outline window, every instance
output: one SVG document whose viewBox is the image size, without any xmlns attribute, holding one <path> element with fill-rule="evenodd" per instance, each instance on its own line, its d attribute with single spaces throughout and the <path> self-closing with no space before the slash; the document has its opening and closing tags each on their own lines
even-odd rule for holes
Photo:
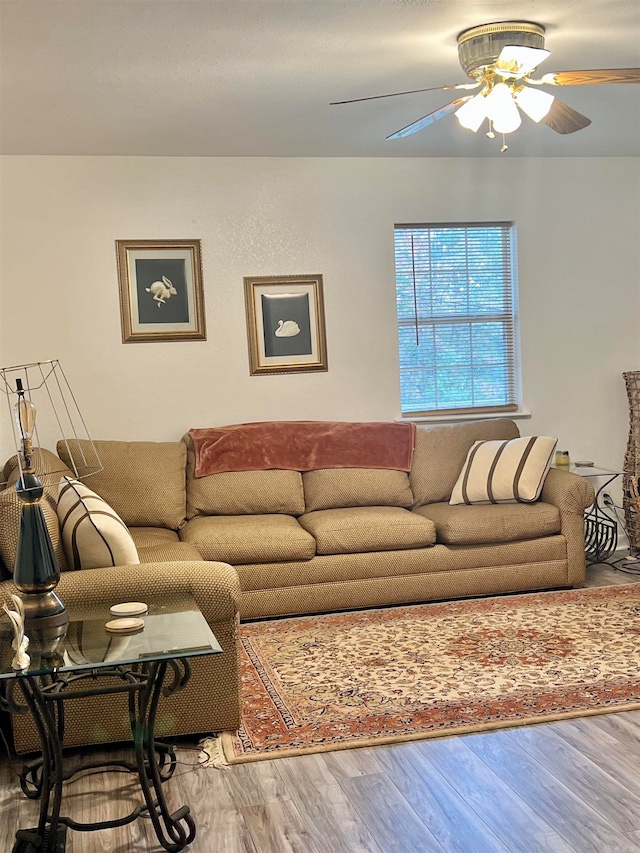
<svg viewBox="0 0 640 853">
<path fill-rule="evenodd" d="M 399 225 L 395 227 L 396 280 L 402 415 L 412 415 L 512 411 L 518 409 L 518 363 L 516 337 L 515 226 L 510 222 L 467 224 Z"/>
</svg>

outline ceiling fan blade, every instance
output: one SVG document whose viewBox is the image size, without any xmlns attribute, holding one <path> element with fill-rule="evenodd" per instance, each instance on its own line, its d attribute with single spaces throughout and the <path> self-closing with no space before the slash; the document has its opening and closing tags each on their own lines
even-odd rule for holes
<svg viewBox="0 0 640 853">
<path fill-rule="evenodd" d="M 330 105 L 336 105 L 347 104 L 378 99 L 425 92 L 431 91 L 454 90 L 469 90 L 477 88 L 482 84 L 482 80 L 472 83 L 466 83 L 419 89 L 379 95 L 340 101 L 338 102 L 331 102 Z"/>
<path fill-rule="evenodd" d="M 393 134 L 387 137 L 387 140 L 391 140 L 405 137 L 417 132 L 434 123 L 440 119 L 452 114 L 473 96 L 467 96 L 457 99 L 425 116 Z"/>
<path fill-rule="evenodd" d="M 621 68 L 617 69 L 596 69 L 576 71 L 569 71 L 553 72 L 543 75 L 540 81 L 535 82 L 561 86 L 607 84 L 640 83 L 640 68 Z"/>
<path fill-rule="evenodd" d="M 591 120 L 564 103 L 555 98 L 548 113 L 540 120 L 540 124 L 544 124 L 556 132 L 564 135 L 572 133 L 582 129 L 591 124 Z"/>
</svg>

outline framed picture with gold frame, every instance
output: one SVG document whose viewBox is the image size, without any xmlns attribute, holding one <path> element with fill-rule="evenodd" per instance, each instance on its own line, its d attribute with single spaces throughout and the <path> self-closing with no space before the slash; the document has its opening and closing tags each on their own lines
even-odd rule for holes
<svg viewBox="0 0 640 853">
<path fill-rule="evenodd" d="M 284 275 L 286 276 L 244 277 L 250 371 L 250 375 L 324 371 L 328 370 L 322 275 Z"/>
<path fill-rule="evenodd" d="M 122 335 L 122 343 L 137 342 L 190 341 L 206 340 L 201 251 L 201 240 L 116 240 Z"/>
</svg>

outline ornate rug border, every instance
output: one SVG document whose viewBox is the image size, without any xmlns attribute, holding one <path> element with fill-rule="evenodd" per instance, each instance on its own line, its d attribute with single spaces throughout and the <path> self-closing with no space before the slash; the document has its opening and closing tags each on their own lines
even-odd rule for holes
<svg viewBox="0 0 640 853">
<path fill-rule="evenodd" d="M 231 765 L 299 756 L 352 749 L 378 747 L 462 735 L 479 733 L 503 729 L 516 729 L 526 725 L 534 725 L 608 714 L 620 713 L 624 711 L 640 710 L 640 699 L 616 708 L 608 707 L 580 710 L 519 719 L 516 723 L 512 720 L 496 721 L 484 724 L 456 726 L 443 730 L 368 738 L 356 742 L 328 743 L 305 748 L 285 748 L 272 752 L 262 752 L 235 756 L 233 741 L 238 735 L 234 732 L 225 731 L 220 734 L 220 743 L 226 764 Z"/>
</svg>

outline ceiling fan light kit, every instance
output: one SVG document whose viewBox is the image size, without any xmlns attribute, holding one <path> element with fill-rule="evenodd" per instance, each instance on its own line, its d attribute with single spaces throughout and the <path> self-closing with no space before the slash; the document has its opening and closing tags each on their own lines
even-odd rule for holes
<svg viewBox="0 0 640 853">
<path fill-rule="evenodd" d="M 517 80 L 525 76 L 529 70 L 536 67 L 550 55 L 550 51 L 546 50 L 515 46 L 507 46 L 503 48 L 495 65 L 495 73 L 503 77 L 509 77 Z"/>
<path fill-rule="evenodd" d="M 522 87 L 516 91 L 515 100 L 517 104 L 531 119 L 537 123 L 541 121 L 549 112 L 555 98 L 550 93 L 528 87 Z"/>
<path fill-rule="evenodd" d="M 481 93 L 467 100 L 455 113 L 455 115 L 462 127 L 471 130 L 475 133 L 479 128 L 487 117 L 486 99 L 485 95 Z"/>
<path fill-rule="evenodd" d="M 503 49 L 512 47 L 545 49 L 544 28 L 538 24 L 527 22 L 504 22 L 479 26 L 464 31 L 458 37 L 458 55 L 461 66 L 467 76 L 473 78 L 482 77 L 482 69 L 496 63 Z"/>
<path fill-rule="evenodd" d="M 544 48 L 544 27 L 530 22 L 506 22 L 477 27 L 464 31 L 458 38 L 458 54 L 461 65 L 466 74 L 483 85 L 481 92 L 472 100 L 463 105 L 455 114 L 462 126 L 477 132 L 485 117 L 490 120 L 488 138 L 494 138 L 494 131 L 503 134 L 502 152 L 508 150 L 503 136 L 520 128 L 522 121 L 518 107 L 531 117 L 539 116 L 533 120 L 539 121 L 548 113 L 554 98 L 536 90 L 532 90 L 533 98 L 527 97 L 528 88 L 519 82 L 549 56 L 550 52 Z M 535 99 L 542 93 L 542 99 Z"/>
<path fill-rule="evenodd" d="M 489 123 L 487 138 L 494 139 L 495 131 L 503 135 L 501 152 L 508 150 L 503 136 L 514 131 L 522 124 L 520 110 L 535 122 L 544 124 L 557 133 L 564 135 L 576 132 L 590 125 L 592 121 L 538 86 L 560 86 L 631 83 L 640 83 L 640 68 L 629 68 L 550 72 L 537 79 L 529 77 L 551 53 L 545 48 L 545 28 L 538 23 L 522 21 L 509 21 L 482 25 L 465 30 L 457 38 L 459 60 L 463 70 L 473 82 L 411 90 L 332 103 L 343 104 L 438 90 L 472 90 L 481 87 L 478 94 L 459 97 L 387 137 L 393 140 L 411 135 L 454 113 L 462 127 L 476 133 L 486 118 Z"/>
<path fill-rule="evenodd" d="M 503 134 L 514 132 L 521 125 L 521 117 L 513 98 L 511 89 L 507 84 L 502 82 L 493 86 L 485 97 L 487 109 L 487 117 L 491 120 L 494 130 Z"/>
</svg>

